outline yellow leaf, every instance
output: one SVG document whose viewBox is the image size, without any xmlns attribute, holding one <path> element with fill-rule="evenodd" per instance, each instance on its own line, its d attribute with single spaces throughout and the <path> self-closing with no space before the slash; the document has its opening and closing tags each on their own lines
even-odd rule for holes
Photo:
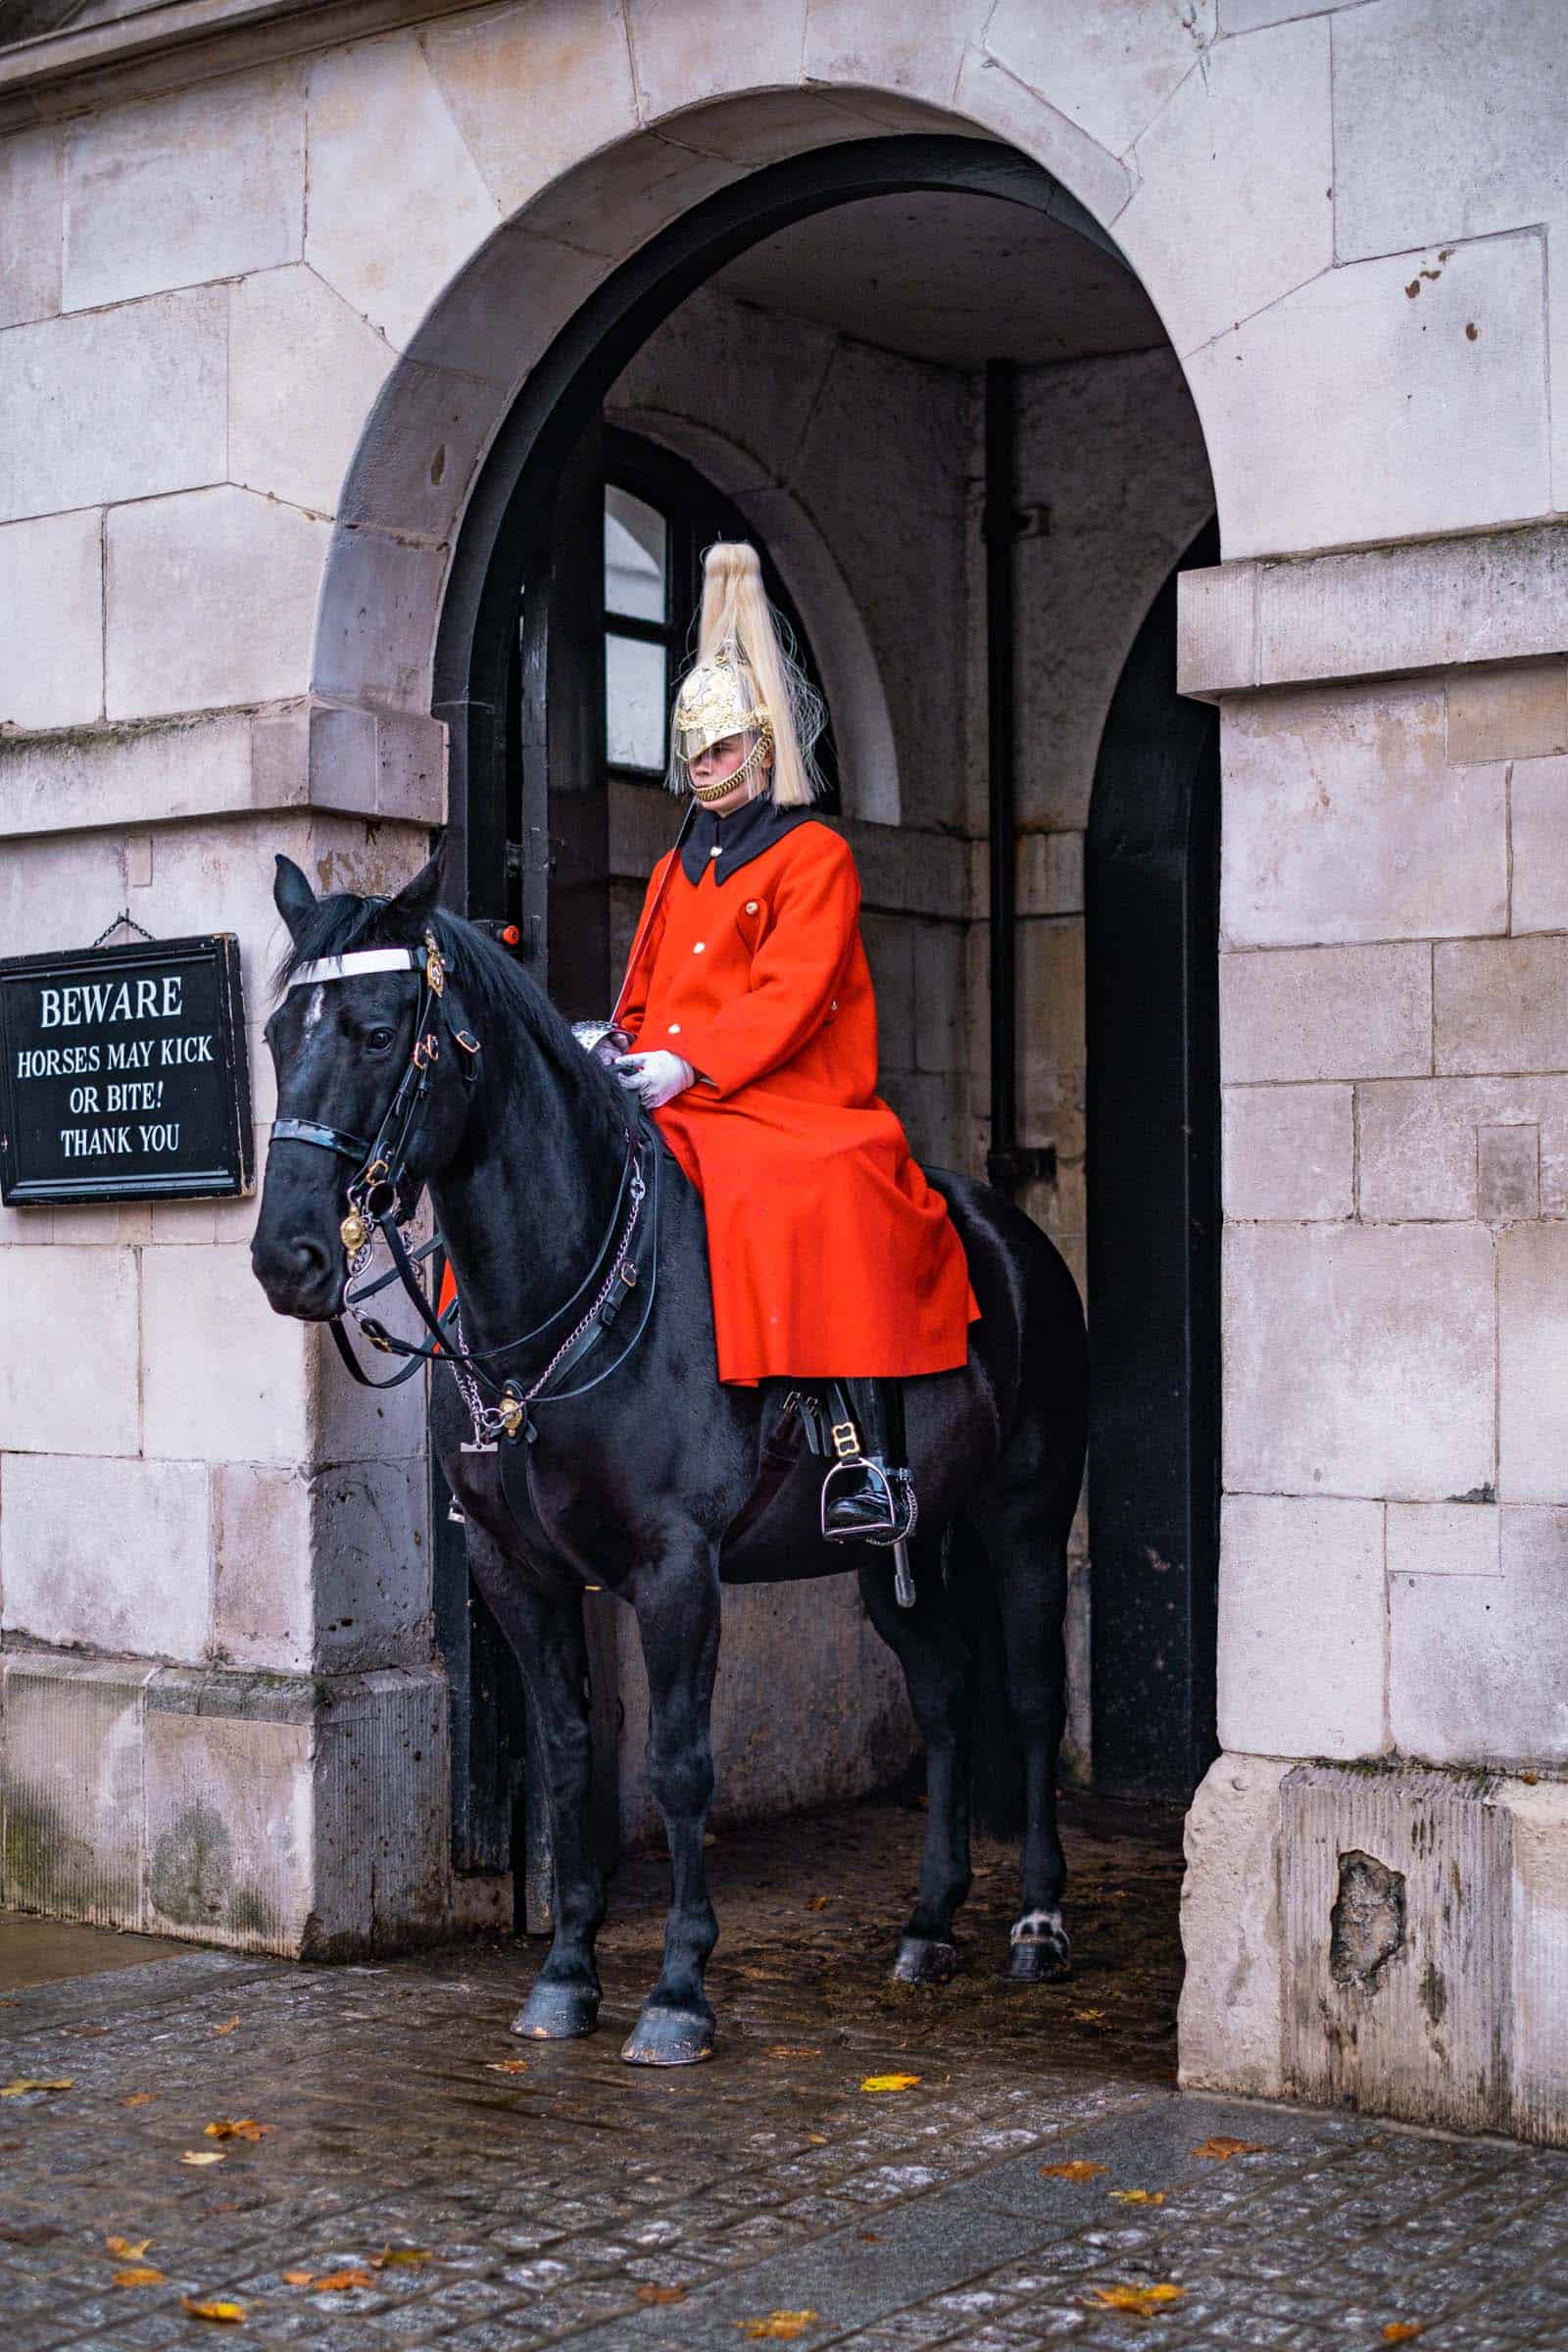
<svg viewBox="0 0 1568 2352">
<path fill-rule="evenodd" d="M 296 2269 L 281 2274 L 284 2283 L 297 2287 L 310 2287 L 314 2280 L 314 2274 L 308 2270 Z"/>
<path fill-rule="evenodd" d="M 1093 2296 L 1100 2307 L 1145 2317 L 1152 2316 L 1180 2299 L 1186 2290 L 1179 2285 L 1163 2282 L 1145 2286 L 1119 2285 L 1093 2288 Z"/>
<path fill-rule="evenodd" d="M 431 2261 L 435 2258 L 428 2250 L 413 2247 L 387 2247 L 371 2260 L 371 2269 L 380 2269 L 394 2267 L 418 2267 Z"/>
<path fill-rule="evenodd" d="M 311 2281 L 312 2291 L 318 2293 L 347 2291 L 351 2289 L 372 2287 L 375 2283 L 370 2272 L 361 2267 L 350 2267 L 315 2277 Z"/>
<path fill-rule="evenodd" d="M 150 2238 L 133 2242 L 122 2235 L 112 2235 L 105 2239 L 106 2252 L 125 2262 L 138 2262 L 145 2256 L 152 2241 Z"/>
<path fill-rule="evenodd" d="M 74 2079 L 51 2079 L 47 2080 L 18 2079 L 0 2087 L 0 2098 L 19 2097 L 34 2093 L 68 2090 L 74 2086 Z"/>
<path fill-rule="evenodd" d="M 244 2324 L 246 2317 L 245 2307 L 238 2302 L 220 2299 L 204 2300 L 182 2297 L 182 2308 L 188 2316 L 206 2321 L 232 2324 Z"/>
<path fill-rule="evenodd" d="M 1105 2023 L 1107 2014 L 1102 2008 L 1079 2008 L 1070 2013 L 1073 2021 L 1086 2026 L 1097 2027 Z"/>
<path fill-rule="evenodd" d="M 647 2283 L 635 2289 L 635 2301 L 645 2305 L 666 2305 L 684 2300 L 688 2291 L 684 2286 Z"/>
<path fill-rule="evenodd" d="M 183 2165 L 191 2167 L 202 2167 L 218 2165 L 226 2161 L 226 2153 L 219 2150 L 201 2151 L 188 2150 L 181 2153 L 180 2161 Z"/>
<path fill-rule="evenodd" d="M 113 2275 L 113 2282 L 117 2287 L 127 2288 L 145 2285 L 167 2283 L 166 2274 L 151 2266 L 134 2266 L 116 2271 Z"/>
<path fill-rule="evenodd" d="M 829 2144 L 828 2135 L 813 2132 L 807 2135 L 808 2144 L 817 2146 Z"/>
<path fill-rule="evenodd" d="M 1104 2165 L 1081 2159 L 1041 2167 L 1041 2176 L 1047 2178 L 1056 2178 L 1074 2181 L 1085 2181 L 1103 2175 L 1109 2170 Z"/>
<path fill-rule="evenodd" d="M 234 2138 L 253 2143 L 274 2129 L 247 2118 L 228 2121 L 221 2120 L 211 2123 L 205 2128 L 205 2136 L 221 2139 Z"/>
<path fill-rule="evenodd" d="M 923 2079 L 918 2075 L 904 2072 L 869 2076 L 862 2080 L 859 2086 L 862 2092 L 873 2093 L 902 2092 L 918 2085 Z"/>
<path fill-rule="evenodd" d="M 211 2030 L 214 2037 L 222 2037 L 230 2034 L 240 2027 L 241 2019 L 238 2014 L 222 2024 L 215 2027 Z"/>
<path fill-rule="evenodd" d="M 522 2075 L 528 2071 L 529 2062 L 519 2058 L 510 2058 L 502 2061 L 486 2062 L 487 2071 L 494 2071 L 511 2076 Z"/>
<path fill-rule="evenodd" d="M 1383 2331 L 1383 2339 L 1388 2342 L 1402 2342 L 1414 2339 L 1424 2331 L 1421 2324 L 1401 2322 L 1392 2322 L 1385 2325 Z"/>
<path fill-rule="evenodd" d="M 121 2102 L 125 2109 L 133 2109 L 155 2102 L 157 2095 L 146 2090 L 125 2096 Z"/>
<path fill-rule="evenodd" d="M 1197 2157 L 1223 2162 L 1236 2155 L 1261 2152 L 1262 2143 L 1251 2143 L 1240 2138 L 1223 2135 L 1210 2135 L 1205 2141 L 1195 2148 L 1194 2153 Z"/>
<path fill-rule="evenodd" d="M 1135 2205 L 1162 2206 L 1165 2200 L 1164 2192 L 1152 2192 L 1148 2190 L 1136 2188 L 1109 2192 L 1115 2200 Z"/>
<path fill-rule="evenodd" d="M 828 1906 L 831 1898 L 825 1894 L 819 1894 L 807 1899 L 806 1908 L 809 1911 L 815 1913 L 823 1912 Z"/>
<path fill-rule="evenodd" d="M 798 2339 L 818 2317 L 816 2310 L 808 2309 L 799 2311 L 777 2310 L 765 2317 L 739 2323 L 748 2340 L 764 2340 L 785 2341 Z"/>
</svg>

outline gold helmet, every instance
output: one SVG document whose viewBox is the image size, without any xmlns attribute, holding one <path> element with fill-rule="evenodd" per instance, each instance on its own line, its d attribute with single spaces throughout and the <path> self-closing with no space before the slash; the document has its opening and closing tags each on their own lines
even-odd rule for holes
<svg viewBox="0 0 1568 2352">
<path fill-rule="evenodd" d="M 725 798 L 756 764 L 770 759 L 774 741 L 771 717 L 738 660 L 733 641 L 727 639 L 718 646 L 710 660 L 699 662 L 683 679 L 676 695 L 674 725 L 680 758 L 687 765 L 704 751 L 730 737 L 754 733 L 758 739 L 742 766 L 712 786 L 690 788 L 701 801 Z"/>
</svg>

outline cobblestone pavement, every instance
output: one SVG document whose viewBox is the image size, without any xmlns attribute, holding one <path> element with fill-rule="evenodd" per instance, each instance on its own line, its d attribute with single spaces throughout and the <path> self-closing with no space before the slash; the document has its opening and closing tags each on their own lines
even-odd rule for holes
<svg viewBox="0 0 1568 2352">
<path fill-rule="evenodd" d="M 1450 2352 L 1568 2345 L 1568 2155 L 1423 2135 L 1367 2121 L 1181 2096 L 1170 2087 L 1177 1850 L 1172 1825 L 1079 1806 L 1069 1843 L 1083 1972 L 1072 1985 L 1012 1997 L 993 1985 L 1010 1885 L 1001 1854 L 986 1856 L 964 1977 L 943 1993 L 898 1993 L 881 1983 L 918 1826 L 907 1811 L 875 1805 L 718 1842 L 712 1858 L 725 1940 L 712 1974 L 723 2037 L 714 2064 L 675 2075 L 626 2070 L 614 2053 L 653 1972 L 660 1873 L 643 1861 L 622 1872 L 606 1955 L 607 2030 L 578 2045 L 521 2044 L 507 2032 L 537 1954 L 514 1943 L 462 1946 L 378 1967 L 308 1970 L 201 1952 L 11 1993 L 0 2010 L 0 2082 L 57 2082 L 0 2103 L 0 2344 L 9 2352 L 84 2344 L 108 2352 L 197 2342 L 225 2330 L 184 2311 L 184 2298 L 240 2306 L 234 2340 L 329 2352 L 491 2352 L 568 2339 L 575 2352 L 682 2352 L 764 2340 L 880 2352 L 999 2352 L 1069 2339 L 1076 2347 L 1371 2347 L 1410 2337 Z M 1142 2318 L 1105 2307 L 1107 2290 L 1176 2287 Z M 867 2091 L 868 2077 L 918 2076 L 903 2090 Z M 209 2125 L 259 2126 L 261 2137 L 209 2135 Z M 116 2272 L 163 2274 L 117 2286 Z"/>
</svg>

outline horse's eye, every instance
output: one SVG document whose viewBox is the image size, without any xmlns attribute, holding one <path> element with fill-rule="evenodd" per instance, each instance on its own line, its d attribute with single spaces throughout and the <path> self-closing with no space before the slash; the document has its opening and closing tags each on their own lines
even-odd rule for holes
<svg viewBox="0 0 1568 2352">
<path fill-rule="evenodd" d="M 367 1050 L 374 1054 L 382 1054 L 388 1052 L 395 1042 L 395 1032 L 389 1027 L 376 1027 L 365 1032 L 364 1042 Z"/>
</svg>

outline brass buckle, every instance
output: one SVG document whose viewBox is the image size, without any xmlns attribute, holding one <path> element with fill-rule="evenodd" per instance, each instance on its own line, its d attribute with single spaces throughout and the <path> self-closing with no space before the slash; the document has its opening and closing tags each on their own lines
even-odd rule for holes
<svg viewBox="0 0 1568 2352">
<path fill-rule="evenodd" d="M 856 1425 L 851 1419 L 841 1423 L 832 1425 L 830 1433 L 837 1457 L 842 1461 L 858 1458 L 860 1451 L 860 1443 Z"/>
<path fill-rule="evenodd" d="M 444 992 L 446 967 L 433 932 L 428 929 L 424 935 L 426 984 L 434 997 L 440 998 Z"/>
</svg>

